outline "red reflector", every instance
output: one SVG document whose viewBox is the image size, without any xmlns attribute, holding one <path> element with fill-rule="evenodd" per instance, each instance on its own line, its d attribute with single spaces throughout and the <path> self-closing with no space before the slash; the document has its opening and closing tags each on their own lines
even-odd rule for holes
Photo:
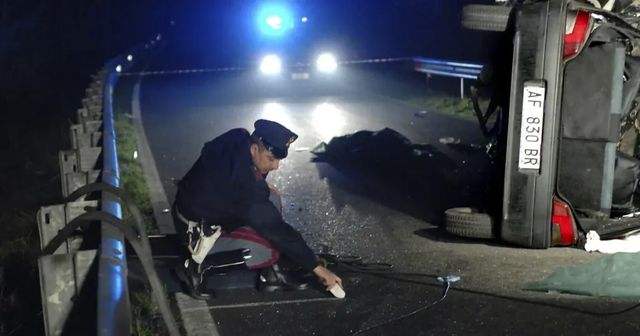
<svg viewBox="0 0 640 336">
<path fill-rule="evenodd" d="M 564 59 L 566 59 L 576 55 L 582 46 L 586 39 L 589 26 L 590 22 L 590 14 L 586 12 L 578 11 L 576 17 L 575 24 L 571 32 L 564 35 L 564 46 L 563 53 Z"/>
<path fill-rule="evenodd" d="M 577 237 L 575 230 L 576 227 L 573 221 L 573 218 L 570 207 L 564 202 L 555 197 L 553 199 L 553 210 L 552 223 L 559 231 L 560 235 L 558 243 L 560 245 L 572 245 L 576 243 Z"/>
</svg>

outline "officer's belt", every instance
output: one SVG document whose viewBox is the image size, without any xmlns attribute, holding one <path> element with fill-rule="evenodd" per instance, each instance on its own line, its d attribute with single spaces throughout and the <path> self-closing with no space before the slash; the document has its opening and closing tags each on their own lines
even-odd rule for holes
<svg viewBox="0 0 640 336">
<path fill-rule="evenodd" d="M 187 232 L 193 232 L 193 228 L 197 227 L 199 224 L 198 222 L 189 220 L 181 214 L 177 206 L 176 205 L 175 210 L 176 216 L 184 223 L 188 226 L 188 228 Z"/>
</svg>

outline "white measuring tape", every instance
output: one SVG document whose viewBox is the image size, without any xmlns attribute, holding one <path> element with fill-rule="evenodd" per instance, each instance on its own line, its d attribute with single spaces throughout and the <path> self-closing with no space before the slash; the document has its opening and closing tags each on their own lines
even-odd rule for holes
<svg viewBox="0 0 640 336">
<path fill-rule="evenodd" d="M 247 68 L 237 67 L 222 67 L 218 68 L 208 68 L 186 69 L 166 70 L 131 72 L 127 72 L 119 73 L 120 76 L 133 76 L 142 75 L 140 76 L 155 75 L 184 74 L 201 73 L 229 72 L 247 70 Z M 397 57 L 393 58 L 380 58 L 356 60 L 352 60 L 337 62 L 341 65 L 360 64 L 371 64 L 386 63 L 408 61 L 412 61 L 414 57 Z M 292 66 L 294 68 L 298 67 L 302 68 L 311 66 L 311 63 L 297 63 Z"/>
</svg>

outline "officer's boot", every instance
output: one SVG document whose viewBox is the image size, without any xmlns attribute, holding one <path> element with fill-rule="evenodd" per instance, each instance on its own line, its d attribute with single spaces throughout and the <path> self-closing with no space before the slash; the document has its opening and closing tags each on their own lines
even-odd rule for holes
<svg viewBox="0 0 640 336">
<path fill-rule="evenodd" d="M 304 290 L 309 288 L 310 282 L 295 274 L 282 271 L 278 264 L 273 264 L 272 266 L 262 269 L 259 276 L 257 286 L 258 290 L 270 292 L 278 290 Z"/>
<path fill-rule="evenodd" d="M 221 276 L 236 271 L 248 270 L 246 260 L 251 258 L 251 251 L 248 249 L 236 249 L 238 250 L 224 251 L 208 255 L 200 265 L 190 258 L 185 261 L 185 269 L 187 288 L 190 296 L 199 299 L 207 299 L 214 297 L 214 290 L 207 287 L 207 281 L 208 277 L 214 275 Z"/>
<path fill-rule="evenodd" d="M 187 294 L 196 299 L 202 300 L 211 298 L 214 294 L 206 289 L 206 284 L 204 281 L 204 272 L 202 272 L 199 264 L 198 264 L 189 258 L 185 260 L 183 265 L 178 267 L 183 268 L 177 272 L 182 281 L 186 284 Z"/>
</svg>

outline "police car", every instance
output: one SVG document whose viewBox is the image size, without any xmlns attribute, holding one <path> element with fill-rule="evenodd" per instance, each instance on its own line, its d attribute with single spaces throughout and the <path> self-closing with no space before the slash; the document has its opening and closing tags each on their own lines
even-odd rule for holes
<svg viewBox="0 0 640 336">
<path fill-rule="evenodd" d="M 336 53 L 336 46 L 321 40 L 318 36 L 318 23 L 315 18 L 301 15 L 301 9 L 281 4 L 265 4 L 256 11 L 256 26 L 258 38 L 259 58 L 257 65 L 257 69 L 262 76 L 268 78 L 284 78 L 292 80 L 306 80 L 312 77 L 333 78 L 338 71 L 339 63 Z"/>
</svg>

